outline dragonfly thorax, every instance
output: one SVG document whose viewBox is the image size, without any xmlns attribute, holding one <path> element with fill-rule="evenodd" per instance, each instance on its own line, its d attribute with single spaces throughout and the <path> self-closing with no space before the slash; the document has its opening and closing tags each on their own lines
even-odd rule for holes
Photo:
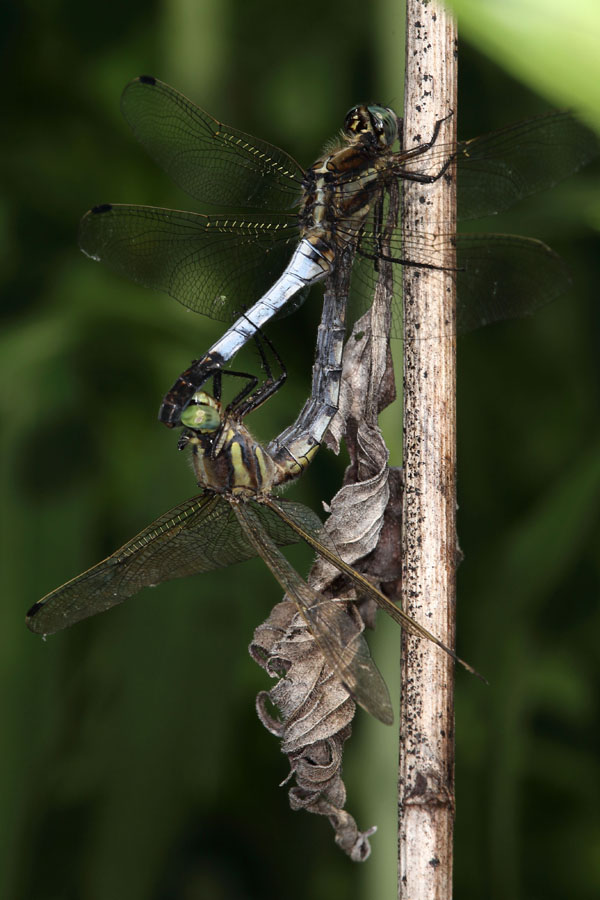
<svg viewBox="0 0 600 900">
<path fill-rule="evenodd" d="M 319 447 L 318 443 L 300 455 L 293 455 L 287 450 L 272 453 L 252 436 L 235 412 L 223 411 L 221 402 L 203 390 L 194 394 L 191 404 L 183 411 L 181 418 L 185 428 L 179 440 L 179 449 L 191 448 L 192 462 L 198 485 L 219 492 L 246 496 L 272 492 L 274 488 L 298 477 L 310 462 Z"/>
<path fill-rule="evenodd" d="M 379 193 L 382 175 L 392 147 L 398 136 L 399 120 L 394 111 L 385 107 L 360 105 L 350 110 L 345 119 L 342 145 L 331 148 L 306 171 L 303 183 L 303 192 L 298 216 L 301 237 L 306 238 L 333 267 L 336 253 L 358 240 L 374 201 Z"/>
<path fill-rule="evenodd" d="M 212 403 L 195 405 L 186 419 L 190 422 L 196 417 L 202 421 L 201 426 L 189 424 L 180 441 L 180 448 L 189 446 L 192 453 L 192 463 L 198 485 L 220 493 L 242 496 L 251 496 L 263 493 L 269 493 L 280 480 L 280 466 L 272 458 L 268 451 L 255 440 L 244 425 L 233 416 L 222 416 L 213 398 L 206 396 Z M 218 413 L 218 420 L 215 427 L 207 425 L 212 413 Z M 205 405 L 210 412 L 204 410 Z"/>
</svg>

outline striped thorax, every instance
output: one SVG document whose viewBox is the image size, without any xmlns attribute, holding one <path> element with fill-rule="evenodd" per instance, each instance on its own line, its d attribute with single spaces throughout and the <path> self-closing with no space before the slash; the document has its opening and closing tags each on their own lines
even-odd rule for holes
<svg viewBox="0 0 600 900">
<path fill-rule="evenodd" d="M 299 476 L 315 455 L 318 445 L 301 457 L 279 454 L 277 459 L 264 447 L 254 439 L 241 420 L 233 413 L 224 412 L 220 402 L 204 391 L 198 391 L 182 415 L 182 422 L 185 428 L 179 443 L 180 450 L 189 445 L 192 452 L 192 463 L 198 485 L 220 493 L 243 497 L 270 493 L 273 488 Z"/>
</svg>

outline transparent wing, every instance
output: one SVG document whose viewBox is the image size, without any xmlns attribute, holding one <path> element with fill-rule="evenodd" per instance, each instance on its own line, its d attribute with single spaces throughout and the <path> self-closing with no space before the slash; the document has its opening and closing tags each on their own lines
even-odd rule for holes
<svg viewBox="0 0 600 900">
<path fill-rule="evenodd" d="M 149 76 L 140 76 L 125 87 L 121 101 L 122 112 L 137 138 L 149 154 L 169 175 L 176 184 L 191 196 L 201 201 L 228 207 L 250 209 L 291 209 L 298 201 L 304 172 L 295 160 L 281 149 L 219 122 L 180 93 L 162 82 Z"/>
<path fill-rule="evenodd" d="M 228 566 L 256 555 L 256 548 L 248 540 L 228 501 L 223 497 L 207 491 L 167 512 L 105 560 L 48 594 L 31 608 L 27 615 L 27 624 L 31 630 L 38 633 L 49 634 L 117 605 L 146 587 L 156 585 L 171 579 L 197 574 Z M 269 533 L 273 541 L 282 545 L 296 542 L 301 538 L 283 522 L 272 515 Z"/>
<path fill-rule="evenodd" d="M 287 264 L 298 241 L 296 217 L 292 215 L 231 217 L 211 216 L 152 207 L 107 204 L 90 210 L 80 221 L 79 244 L 84 253 L 143 286 L 166 292 L 188 308 L 220 321 L 229 321 L 255 302 L 279 277 Z"/>
<path fill-rule="evenodd" d="M 106 204 L 87 213 L 80 223 L 80 246 L 87 255 L 108 265 L 111 269 L 145 286 L 168 293 L 188 308 L 220 321 L 230 322 L 269 288 L 285 268 L 299 237 L 294 216 L 270 217 L 270 227 L 253 217 L 236 220 L 150 207 Z M 455 243 L 457 251 L 458 332 L 469 331 L 491 322 L 530 314 L 569 289 L 570 276 L 562 260 L 540 241 L 520 236 L 477 234 L 433 238 L 425 234 L 414 234 L 403 243 L 398 230 L 391 239 L 389 252 L 393 258 L 433 267 L 439 264 L 439 252 L 444 243 Z M 375 259 L 380 253 L 379 241 L 371 216 L 364 230 L 353 269 L 351 306 L 356 317 L 370 306 L 378 273 Z M 399 264 L 394 279 L 396 299 L 394 306 L 392 332 L 395 337 L 402 337 L 401 268 Z M 301 295 L 284 311 L 292 312 L 302 300 Z"/>
<path fill-rule="evenodd" d="M 492 322 L 529 315 L 566 292 L 572 283 L 569 271 L 563 260 L 542 241 L 521 236 L 484 234 L 475 233 L 456 235 L 457 261 L 457 326 L 459 333 L 465 333 Z"/>
<path fill-rule="evenodd" d="M 345 604 L 326 599 L 307 584 L 285 558 L 263 527 L 267 510 L 261 510 L 259 504 L 252 503 L 235 505 L 234 510 L 259 554 L 268 566 L 290 599 L 294 601 L 299 612 L 312 634 L 319 649 L 351 696 L 368 712 L 387 725 L 393 723 L 393 714 L 387 688 L 371 657 L 367 643 L 361 631 L 357 630 L 356 622 L 347 612 Z"/>
<path fill-rule="evenodd" d="M 441 278 L 447 275 L 438 269 L 442 248 L 456 246 L 456 270 L 452 275 L 457 285 L 457 331 L 465 333 L 492 322 L 529 315 L 555 299 L 569 289 L 571 282 L 569 271 L 560 257 L 541 241 L 521 236 L 482 233 L 432 236 L 424 234 L 413 235 L 403 242 L 399 228 L 391 238 L 389 253 L 392 259 L 427 267 Z M 352 316 L 356 318 L 370 307 L 378 275 L 376 258 L 380 252 L 379 241 L 370 219 L 362 236 L 352 272 L 351 298 Z M 399 262 L 394 268 L 394 300 L 392 314 L 392 336 L 402 338 L 402 266 Z M 429 334 L 421 330 L 421 339 L 439 337 L 439 331 Z"/>
<path fill-rule="evenodd" d="M 501 212 L 528 196 L 552 187 L 598 156 L 600 149 L 598 137 L 569 113 L 564 111 L 546 114 L 467 141 L 460 141 L 456 146 L 436 143 L 427 153 L 406 163 L 406 170 L 429 174 L 435 174 L 452 153 L 456 150 L 458 207 L 458 219 L 472 219 Z"/>
<path fill-rule="evenodd" d="M 414 620 L 375 587 L 370 582 L 338 556 L 321 523 L 319 530 L 315 531 L 309 524 L 314 515 L 299 515 L 297 509 L 293 509 L 286 503 L 272 497 L 264 497 L 260 500 L 270 509 L 277 513 L 287 525 L 291 528 L 320 555 L 333 565 L 350 580 L 360 595 L 374 600 L 376 604 L 400 625 L 409 631 L 434 643 L 471 673 L 484 680 L 472 667 L 461 659 L 449 648 L 430 632 Z M 296 507 L 302 506 L 295 503 Z"/>
<path fill-rule="evenodd" d="M 298 542 L 301 538 L 296 529 L 291 527 L 281 516 L 278 509 L 271 509 L 265 504 L 252 501 L 240 505 L 251 507 L 253 518 L 263 532 L 264 530 L 277 546 L 283 546 Z M 303 504 L 285 499 L 277 501 L 282 503 L 285 509 L 289 509 L 294 521 L 309 529 L 322 529 L 322 523 L 318 516 L 309 508 Z"/>
</svg>

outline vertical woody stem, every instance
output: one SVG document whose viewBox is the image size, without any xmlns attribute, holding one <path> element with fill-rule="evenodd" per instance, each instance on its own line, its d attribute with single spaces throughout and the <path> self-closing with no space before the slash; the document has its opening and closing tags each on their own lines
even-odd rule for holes
<svg viewBox="0 0 600 900">
<path fill-rule="evenodd" d="M 450 646 L 454 646 L 455 576 L 457 550 L 456 523 L 455 330 L 455 292 L 452 273 L 404 267 L 404 412 L 403 609 Z M 399 897 L 410 900 L 451 900 L 454 803 L 454 748 L 453 665 L 447 656 L 424 642 L 403 634 L 399 790 Z M 407 33 L 404 148 L 408 149 L 430 139 L 437 120 L 453 114 L 441 127 L 439 144 L 456 139 L 456 29 L 452 18 L 440 4 L 426 0 L 407 0 Z M 445 176 L 431 185 L 405 182 L 402 210 L 403 228 L 434 236 L 453 231 L 456 218 L 455 179 Z M 435 263 L 450 268 L 455 265 L 453 247 L 441 245 Z M 424 171 L 428 161 L 426 156 L 406 164 L 413 171 Z"/>
</svg>

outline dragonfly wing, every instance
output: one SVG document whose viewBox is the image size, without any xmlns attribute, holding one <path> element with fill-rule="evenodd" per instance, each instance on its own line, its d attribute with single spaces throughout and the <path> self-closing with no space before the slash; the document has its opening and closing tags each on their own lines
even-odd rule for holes
<svg viewBox="0 0 600 900">
<path fill-rule="evenodd" d="M 568 112 L 555 112 L 513 125 L 496 132 L 459 143 L 457 157 L 458 219 L 470 219 L 502 212 L 524 198 L 552 187 L 598 156 L 600 147 L 597 136 Z"/>
<path fill-rule="evenodd" d="M 256 556 L 256 549 L 247 539 L 228 501 L 219 495 L 206 491 L 167 512 L 105 560 L 53 591 L 35 604 L 28 612 L 27 623 L 32 631 L 45 634 L 52 633 L 119 604 L 145 587 L 156 585 L 171 579 L 198 574 L 226 566 Z M 292 531 L 281 527 L 279 537 L 282 543 L 296 543 L 300 538 Z"/>
<path fill-rule="evenodd" d="M 403 242 L 399 228 L 390 240 L 389 254 L 396 261 L 428 267 L 435 277 L 444 278 L 448 275 L 439 268 L 441 251 L 452 244 L 456 247 L 457 333 L 465 333 L 493 322 L 530 315 L 568 290 L 571 283 L 569 271 L 561 258 L 542 242 L 529 237 L 482 233 L 433 236 L 421 233 L 410 234 Z M 352 271 L 351 302 L 354 318 L 370 306 L 378 276 L 376 263 L 373 259 L 380 251 L 371 217 L 366 225 Z M 391 335 L 402 339 L 402 266 L 394 265 L 394 292 Z M 420 339 L 440 338 L 443 334 L 439 324 L 433 323 L 434 331 L 427 333 L 423 322 L 419 331 Z"/>
<path fill-rule="evenodd" d="M 473 233 L 456 235 L 457 259 L 457 329 L 459 333 L 465 333 L 493 322 L 529 315 L 556 299 L 571 287 L 571 277 L 565 262 L 544 243 L 536 239 L 520 236 Z"/>
<path fill-rule="evenodd" d="M 289 597 L 294 601 L 299 612 L 314 638 L 318 648 L 350 695 L 368 712 L 387 725 L 393 722 L 393 714 L 387 688 L 383 679 L 371 657 L 367 643 L 354 618 L 348 614 L 344 603 L 328 600 L 309 586 L 300 576 L 283 555 L 263 527 L 266 512 L 256 503 L 244 503 L 234 506 L 236 514 L 245 527 L 248 538 Z"/>
<path fill-rule="evenodd" d="M 435 636 L 413 619 L 337 554 L 331 540 L 324 530 L 322 524 L 319 532 L 305 526 L 310 517 L 304 515 L 300 518 L 293 506 L 301 508 L 301 504 L 288 504 L 272 497 L 264 496 L 261 500 L 268 508 L 280 515 L 284 522 L 318 553 L 349 579 L 359 594 L 371 599 L 395 621 L 410 632 L 428 640 L 435 644 L 457 662 L 470 672 L 485 681 L 480 674 Z"/>
<path fill-rule="evenodd" d="M 524 198 L 552 187 L 597 157 L 600 152 L 600 144 L 596 134 L 567 112 L 561 111 L 544 114 L 473 139 L 452 144 L 438 142 L 426 153 L 406 163 L 406 170 L 431 175 L 437 174 L 453 153 L 456 157 L 458 218 L 463 220 L 496 214 L 506 210 Z"/>
<path fill-rule="evenodd" d="M 379 277 L 379 257 L 385 253 L 382 245 L 381 228 L 375 207 L 368 214 L 362 230 L 352 268 L 349 301 L 348 319 L 350 326 L 359 318 L 370 309 L 373 302 L 374 293 Z M 392 272 L 394 294 L 391 305 L 391 336 L 402 338 L 402 270 L 400 265 L 395 265 Z M 398 245 L 400 233 L 396 228 L 388 238 L 386 254 L 394 258 L 405 259 L 404 251 L 399 252 Z M 419 259 L 422 254 L 427 252 L 427 246 L 422 244 L 421 235 L 415 235 L 415 251 L 419 254 L 414 258 Z M 389 212 L 389 196 L 386 191 L 383 197 L 381 221 L 386 223 Z M 337 232 L 343 235 L 343 226 L 338 226 Z"/>
<path fill-rule="evenodd" d="M 125 87 L 121 102 L 122 112 L 137 138 L 149 154 L 186 193 L 200 201 L 235 208 L 288 210 L 298 202 L 304 172 L 295 160 L 281 149 L 219 122 L 180 93 L 162 82 L 149 76 L 141 76 Z"/>
<path fill-rule="evenodd" d="M 80 221 L 79 244 L 84 253 L 143 286 L 168 293 L 186 307 L 220 321 L 230 321 L 265 292 L 284 270 L 298 241 L 297 217 L 282 215 L 259 219 L 256 215 L 237 219 L 150 207 L 106 204 L 89 211 Z"/>
<path fill-rule="evenodd" d="M 278 498 L 273 504 L 257 503 L 252 503 L 252 512 L 259 525 L 277 545 L 281 546 L 292 543 L 292 535 L 298 542 L 301 538 L 298 533 L 297 527 L 290 527 L 281 515 L 279 507 L 283 508 L 295 525 L 312 534 L 321 534 L 323 530 L 323 524 L 317 514 L 304 504 L 286 499 Z"/>
</svg>

